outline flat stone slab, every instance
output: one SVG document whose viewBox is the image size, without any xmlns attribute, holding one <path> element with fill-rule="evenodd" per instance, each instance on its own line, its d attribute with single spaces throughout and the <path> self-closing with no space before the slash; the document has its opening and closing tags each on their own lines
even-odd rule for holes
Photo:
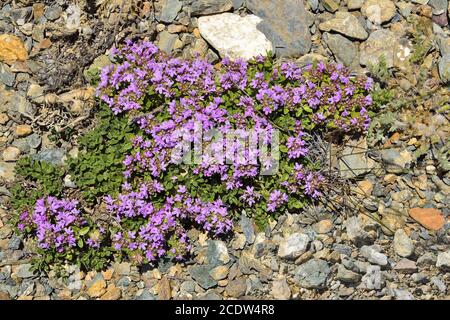
<svg viewBox="0 0 450 320">
<path fill-rule="evenodd" d="M 272 43 L 274 47 L 274 51 L 277 56 L 296 57 L 309 53 L 311 46 L 311 36 L 309 28 L 309 18 L 304 6 L 303 1 L 295 0 L 247 0 L 247 7 L 250 11 L 263 19 L 263 22 L 258 25 L 258 29 L 261 30 Z"/>
</svg>

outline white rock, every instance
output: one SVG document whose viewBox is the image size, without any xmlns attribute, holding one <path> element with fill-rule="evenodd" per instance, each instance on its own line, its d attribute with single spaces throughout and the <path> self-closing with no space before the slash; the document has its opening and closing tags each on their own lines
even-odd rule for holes
<svg viewBox="0 0 450 320">
<path fill-rule="evenodd" d="M 218 51 L 222 58 L 227 57 L 232 59 L 241 58 L 248 59 L 260 55 L 266 55 L 268 51 L 274 51 L 271 43 L 262 32 L 257 29 L 257 25 L 263 20 L 255 15 L 248 15 L 244 17 L 231 13 L 223 13 L 221 14 L 201 17 L 197 20 L 200 33 L 205 40 Z"/>
<path fill-rule="evenodd" d="M 450 250 L 446 252 L 442 252 L 438 254 L 437 259 L 436 266 L 439 268 L 446 269 L 450 269 Z"/>
<path fill-rule="evenodd" d="M 387 256 L 379 252 L 372 246 L 363 246 L 360 251 L 361 255 L 365 257 L 369 262 L 374 263 L 381 266 L 384 266 L 388 264 Z"/>
<path fill-rule="evenodd" d="M 306 251 L 309 240 L 309 238 L 307 235 L 299 233 L 294 233 L 283 239 L 280 243 L 278 251 L 278 256 L 282 258 L 289 259 L 294 259 L 298 257 Z"/>
</svg>

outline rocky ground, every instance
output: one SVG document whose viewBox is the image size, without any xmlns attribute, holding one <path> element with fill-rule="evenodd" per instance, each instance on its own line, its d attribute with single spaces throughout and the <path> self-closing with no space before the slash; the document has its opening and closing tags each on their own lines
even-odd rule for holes
<svg viewBox="0 0 450 320">
<path fill-rule="evenodd" d="M 102 1 L 30 0 L 3 1 L 0 8 L 0 299 L 232 299 L 449 299 L 450 271 L 450 178 L 448 164 L 449 117 L 448 111 L 450 71 L 449 4 L 448 0 L 340 0 L 276 1 L 262 0 L 134 1 L 106 0 Z M 208 239 L 206 235 L 191 230 L 195 246 L 191 260 L 179 265 L 165 260 L 154 269 L 139 269 L 127 263 L 115 264 L 103 272 L 83 272 L 70 265 L 64 277 L 51 272 L 47 275 L 37 275 L 30 272 L 29 253 L 9 225 L 9 187 L 14 178 L 14 165 L 21 156 L 32 155 L 48 161 L 62 162 L 66 154 L 77 156 L 76 139 L 92 122 L 93 88 L 88 85 L 99 67 L 109 63 L 108 49 L 127 38 L 152 40 L 169 53 L 186 58 L 200 56 L 217 63 L 220 56 L 247 57 L 270 50 L 283 59 L 294 59 L 301 66 L 316 59 L 340 62 L 358 72 L 369 71 L 395 93 L 378 122 L 378 129 L 364 139 L 350 140 L 337 152 L 332 151 L 330 168 L 352 183 L 337 203 L 331 197 L 322 205 L 298 214 L 286 214 L 262 232 L 257 231 L 251 220 L 243 215 L 232 237 L 226 241 Z M 380 56 L 384 57 L 385 68 L 378 67 Z"/>
</svg>

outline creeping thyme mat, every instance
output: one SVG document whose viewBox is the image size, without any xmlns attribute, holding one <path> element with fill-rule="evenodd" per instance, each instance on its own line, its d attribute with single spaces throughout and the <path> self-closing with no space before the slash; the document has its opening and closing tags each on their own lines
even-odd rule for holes
<svg viewBox="0 0 450 320">
<path fill-rule="evenodd" d="M 98 126 L 80 139 L 81 153 L 77 159 L 69 159 L 67 166 L 59 167 L 28 159 L 21 160 L 22 184 L 13 188 L 17 231 L 36 247 L 35 268 L 47 270 L 51 264 L 77 263 L 86 269 L 102 269 L 113 260 L 127 260 L 137 265 L 157 263 L 160 258 L 187 259 L 191 249 L 188 233 L 191 228 L 197 228 L 215 237 L 225 237 L 232 234 L 234 220 L 243 213 L 253 218 L 261 229 L 284 212 L 300 212 L 305 204 L 317 201 L 330 183 L 323 172 L 323 164 L 309 158 L 312 136 L 331 133 L 335 136 L 350 134 L 364 134 L 370 125 L 370 115 L 374 108 L 371 95 L 373 79 L 363 76 L 353 76 L 343 65 L 318 63 L 301 68 L 292 63 L 284 63 L 276 68 L 271 57 L 258 57 L 250 61 L 225 59 L 215 66 L 200 59 L 190 61 L 173 58 L 160 51 L 152 42 L 129 42 L 113 52 L 116 63 L 102 69 L 97 91 L 100 101 Z M 73 177 L 72 185 L 68 188 L 61 171 Z M 246 148 L 249 140 L 258 142 L 255 148 Z M 233 138 L 225 149 L 224 142 L 231 134 Z M 199 145 L 204 153 L 195 153 Z M 24 193 L 23 184 L 31 188 Z"/>
</svg>

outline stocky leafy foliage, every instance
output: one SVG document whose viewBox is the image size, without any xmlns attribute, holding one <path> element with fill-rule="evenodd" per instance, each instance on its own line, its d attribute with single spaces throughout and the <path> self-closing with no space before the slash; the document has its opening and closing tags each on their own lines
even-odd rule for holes
<svg viewBox="0 0 450 320">
<path fill-rule="evenodd" d="M 342 133 L 368 130 L 373 102 L 370 93 L 374 81 L 364 76 L 352 76 L 349 70 L 340 65 L 320 63 L 301 68 L 290 62 L 275 67 L 272 58 L 258 57 L 251 61 L 223 59 L 219 68 L 201 60 L 187 61 L 168 57 L 149 42 L 137 43 L 127 42 L 122 49 L 112 51 L 119 63 L 103 68 L 97 93 L 108 108 L 101 107 L 98 126 L 80 139 L 80 156 L 69 161 L 67 171 L 73 178 L 85 201 L 95 205 L 98 210 L 104 210 L 109 219 L 106 226 L 98 227 L 75 200 L 43 197 L 23 211 L 19 223 L 26 224 L 22 231 L 41 245 L 40 249 L 50 253 L 52 261 L 68 260 L 84 264 L 87 256 L 100 261 L 96 266 L 101 266 L 109 254 L 141 264 L 152 263 L 165 256 L 182 259 L 192 250 L 187 231 L 194 226 L 215 236 L 227 235 L 233 228 L 232 220 L 244 211 L 255 219 L 259 226 L 264 227 L 270 219 L 286 211 L 300 210 L 307 201 L 313 201 L 319 197 L 325 179 L 320 172 L 320 164 L 309 161 L 309 134 L 333 130 Z M 201 155 L 198 162 L 191 163 L 179 161 L 192 156 L 192 151 L 179 150 L 180 132 L 190 145 L 195 143 L 194 129 L 198 123 L 206 133 L 210 128 L 225 135 L 234 132 L 241 140 L 254 133 L 268 144 L 279 131 L 279 162 L 270 157 L 263 159 L 263 149 L 245 150 L 241 158 L 228 158 L 222 142 L 206 136 L 202 142 L 203 149 L 211 152 Z M 42 223 L 48 231 L 58 225 L 58 217 L 75 216 L 68 227 L 75 240 L 65 233 L 62 242 L 52 236 L 42 236 Z M 231 153 L 242 147 L 242 141 L 238 139 L 231 144 Z M 96 231 L 100 240 L 92 243 L 91 233 Z M 272 175 L 260 175 L 262 171 L 273 171 Z M 89 234 L 80 234 L 88 226 Z"/>
<path fill-rule="evenodd" d="M 79 147 L 80 151 L 78 157 L 70 159 L 68 162 L 69 171 L 77 187 L 82 191 L 84 199 L 89 202 L 94 203 L 102 196 L 109 194 L 115 195 L 123 182 L 123 173 L 124 167 L 123 163 L 124 155 L 130 152 L 132 147 L 130 140 L 133 129 L 126 117 L 114 116 L 108 107 L 102 105 L 97 112 L 99 124 L 92 130 L 79 139 Z"/>
<path fill-rule="evenodd" d="M 63 191 L 63 186 L 64 168 L 42 161 L 34 160 L 30 157 L 19 159 L 16 165 L 16 174 L 20 177 L 19 182 L 12 187 L 12 202 L 13 208 L 18 210 L 32 206 L 33 206 L 36 200 L 46 195 L 61 196 Z"/>
</svg>

